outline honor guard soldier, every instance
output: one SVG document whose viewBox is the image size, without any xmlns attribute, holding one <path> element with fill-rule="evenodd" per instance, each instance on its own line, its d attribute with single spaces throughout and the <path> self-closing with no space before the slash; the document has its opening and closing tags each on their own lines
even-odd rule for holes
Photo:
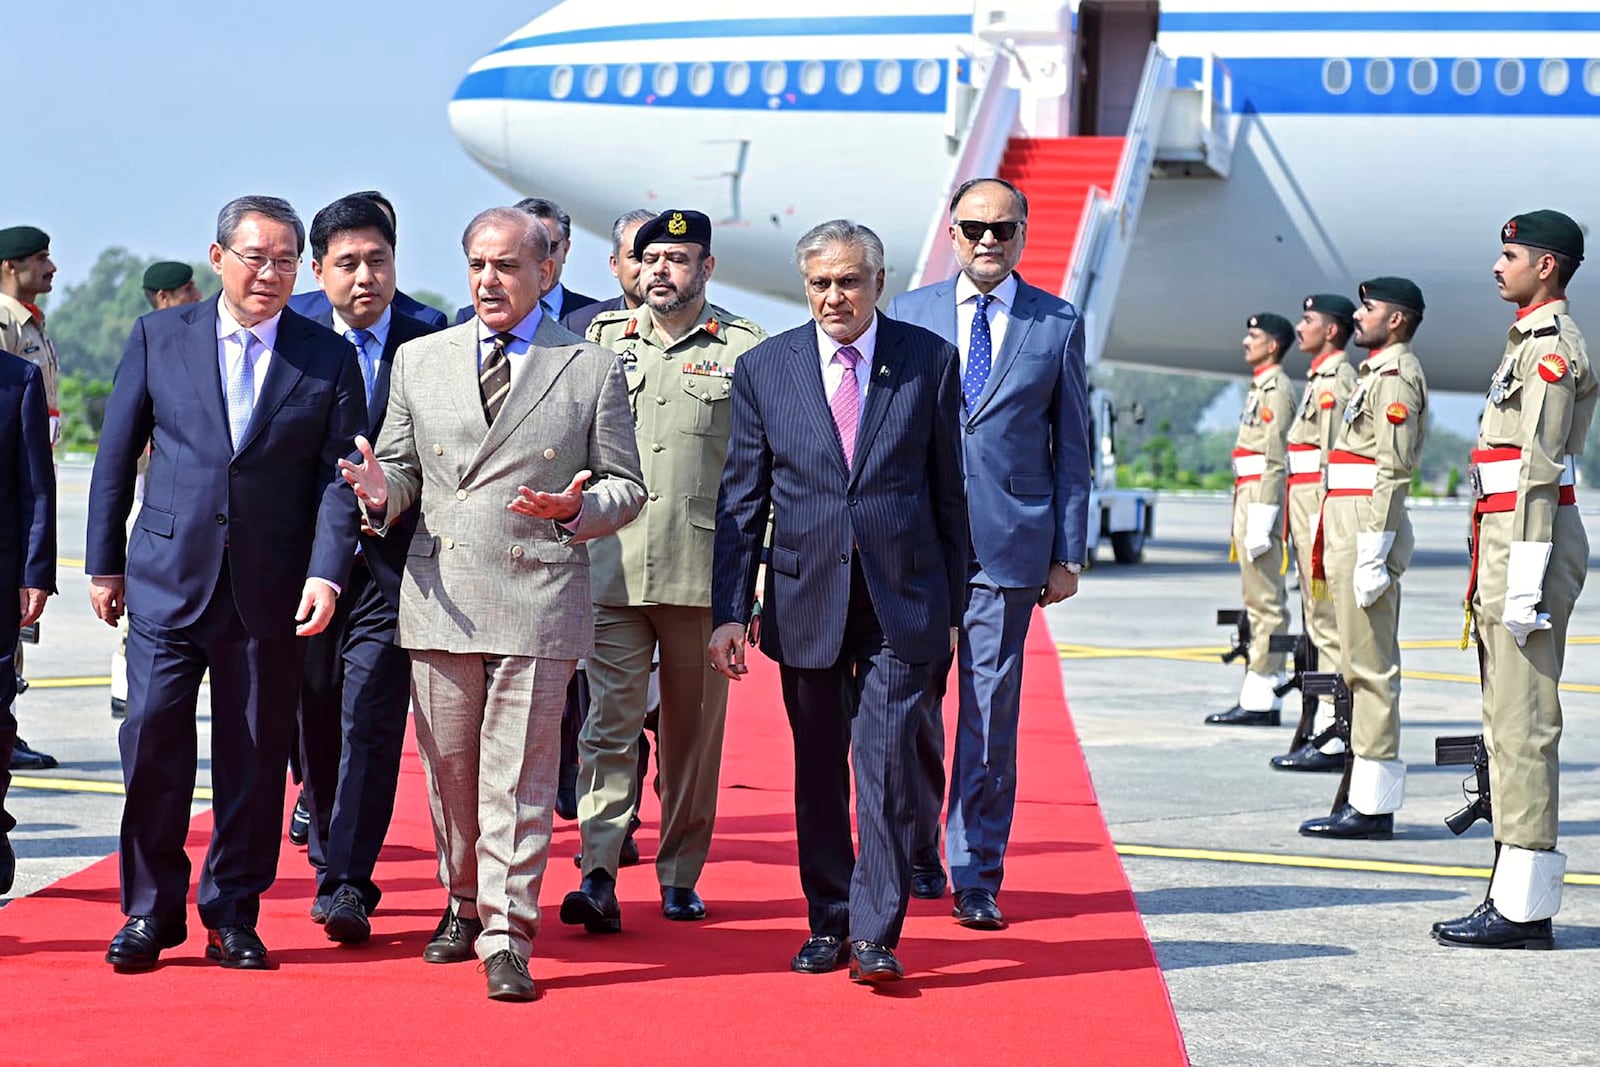
<svg viewBox="0 0 1600 1067">
<path fill-rule="evenodd" d="M 638 743 L 646 713 L 652 654 L 660 647 L 658 748 L 661 825 L 656 867 L 666 919 L 701 920 L 706 908 L 694 888 L 706 860 L 713 828 L 728 684 L 706 661 L 712 627 L 711 566 L 717 496 L 731 428 L 729 398 L 735 361 L 767 336 L 760 327 L 706 302 L 704 288 L 714 269 L 711 219 L 698 211 L 670 210 L 642 225 L 634 236 L 633 251 L 642 264 L 639 285 L 643 306 L 599 314 L 589 326 L 588 339 L 616 352 L 625 371 L 648 495 L 640 516 L 618 533 L 590 544 L 590 569 L 595 610 L 595 651 L 586 664 L 592 702 L 580 739 L 579 817 L 582 839 L 582 884 L 562 901 L 561 920 L 597 932 L 615 932 L 622 923 L 613 885 L 639 786 Z"/>
<path fill-rule="evenodd" d="M 1356 384 L 1356 373 L 1344 354 L 1353 330 L 1355 303 L 1340 294 L 1316 294 L 1306 297 L 1296 334 L 1300 350 L 1311 357 L 1307 386 L 1289 431 L 1287 444 L 1289 529 L 1300 583 L 1303 631 L 1315 648 L 1319 669 L 1333 671 L 1339 666 L 1339 650 L 1334 607 L 1330 600 L 1314 598 L 1311 568 L 1316 528 L 1322 507 L 1324 459 L 1331 450 L 1343 410 Z M 1273 769 L 1292 771 L 1328 771 L 1341 769 L 1345 761 L 1342 751 L 1329 751 L 1306 741 L 1298 749 L 1270 759 Z M 1331 714 L 1331 705 L 1324 699 L 1311 732 L 1316 735 L 1330 724 L 1322 716 Z"/>
<path fill-rule="evenodd" d="M 1427 387 L 1420 365 L 1408 344 L 1422 321 L 1424 302 L 1420 289 L 1408 278 L 1382 277 L 1361 283 L 1355 321 L 1354 343 L 1371 350 L 1359 369 L 1355 388 L 1343 409 L 1338 434 L 1325 469 L 1326 492 L 1313 555 L 1313 595 L 1332 595 L 1340 650 L 1339 670 L 1353 697 L 1348 795 L 1329 815 L 1303 822 L 1299 833 L 1312 837 L 1386 839 L 1392 836 L 1393 816 L 1404 799 L 1405 765 L 1399 757 L 1400 658 L 1398 640 L 1400 580 L 1415 547 L 1405 501 L 1420 458 L 1426 423 Z"/>
<path fill-rule="evenodd" d="M 1466 601 L 1478 643 L 1496 861 L 1486 900 L 1467 917 L 1434 925 L 1434 936 L 1443 944 L 1492 948 L 1548 948 L 1552 946 L 1551 919 L 1560 907 L 1567 858 L 1556 847 L 1558 824 L 1558 746 L 1563 724 L 1559 688 L 1570 616 L 1586 576 L 1589 546 L 1575 500 L 1575 466 L 1595 414 L 1597 386 L 1582 334 L 1568 313 L 1565 289 L 1583 257 L 1584 237 L 1576 221 L 1557 211 L 1541 210 L 1514 217 L 1501 229 L 1502 249 L 1493 269 L 1501 298 L 1518 306 L 1503 357 L 1491 381 L 1470 469 L 1475 496 L 1473 570 Z"/>
<path fill-rule="evenodd" d="M 1286 438 L 1294 412 L 1292 386 L 1280 363 L 1295 335 L 1287 318 L 1264 312 L 1249 318 L 1243 344 L 1245 358 L 1253 373 L 1233 454 L 1235 478 L 1230 551 L 1239 563 L 1250 638 L 1245 678 L 1236 704 L 1227 711 L 1207 716 L 1207 724 L 1238 725 L 1279 725 L 1281 700 L 1274 689 L 1283 682 L 1284 653 L 1270 651 L 1270 637 L 1287 632 L 1283 527 L 1287 472 Z"/>
</svg>

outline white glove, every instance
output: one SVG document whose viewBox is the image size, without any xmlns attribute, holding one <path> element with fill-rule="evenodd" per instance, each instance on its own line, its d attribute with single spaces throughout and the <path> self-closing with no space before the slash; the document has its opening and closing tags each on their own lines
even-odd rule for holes
<svg viewBox="0 0 1600 1067">
<path fill-rule="evenodd" d="M 1502 622 L 1521 648 L 1531 632 L 1551 629 L 1549 613 L 1538 611 L 1538 604 L 1542 596 L 1542 583 L 1552 548 L 1550 542 L 1515 541 L 1511 543 L 1507 566 L 1506 591 Z"/>
<path fill-rule="evenodd" d="M 54 447 L 60 441 L 61 425 L 61 417 L 57 415 L 50 415 L 48 419 L 50 440 L 51 446 Z"/>
<path fill-rule="evenodd" d="M 1370 607 L 1390 585 L 1391 580 L 1386 565 L 1386 560 L 1395 539 L 1395 533 L 1390 530 L 1379 533 L 1358 533 L 1357 539 L 1356 563 L 1353 578 L 1353 584 L 1359 605 L 1364 609 Z"/>
<path fill-rule="evenodd" d="M 1248 503 L 1247 508 L 1244 547 L 1249 560 L 1255 560 L 1271 548 L 1273 531 L 1279 515 L 1279 508 L 1275 505 L 1255 503 Z"/>
</svg>

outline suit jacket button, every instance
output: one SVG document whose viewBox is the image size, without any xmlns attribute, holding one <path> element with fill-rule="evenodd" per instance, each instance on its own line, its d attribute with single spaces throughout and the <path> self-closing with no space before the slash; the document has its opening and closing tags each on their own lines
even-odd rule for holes
<svg viewBox="0 0 1600 1067">
<path fill-rule="evenodd" d="M 655 501 L 659 500 L 660 496 L 659 492 L 653 491 L 648 494 L 648 499 L 651 501 Z"/>
<path fill-rule="evenodd" d="M 468 492 L 463 489 L 457 490 L 456 496 L 458 500 L 466 500 L 468 497 Z"/>
<path fill-rule="evenodd" d="M 665 405 L 667 402 L 666 398 L 662 396 L 657 396 L 654 401 L 659 405 Z"/>
<path fill-rule="evenodd" d="M 543 455 L 546 460 L 553 460 L 557 454 L 555 449 L 551 448 L 544 449 Z"/>
<path fill-rule="evenodd" d="M 840 557 L 840 563 L 849 563 L 849 554 L 841 552 Z"/>
<path fill-rule="evenodd" d="M 433 447 L 433 451 L 435 455 L 442 456 L 444 453 L 444 449 L 442 445 L 436 444 Z"/>
<path fill-rule="evenodd" d="M 524 548 L 520 545 L 514 545 L 511 549 L 511 555 L 515 558 L 521 558 L 524 554 Z"/>
<path fill-rule="evenodd" d="M 229 471 L 230 475 L 237 476 L 239 473 L 239 468 L 235 465 L 230 465 Z"/>
<path fill-rule="evenodd" d="M 852 507 L 857 506 L 858 502 L 857 498 L 850 498 L 847 500 L 848 506 Z"/>
<path fill-rule="evenodd" d="M 658 443 L 654 443 L 651 447 L 652 452 L 658 453 L 663 451 L 663 446 Z"/>
<path fill-rule="evenodd" d="M 973 425 L 969 424 L 965 426 L 965 432 L 970 435 L 975 433 L 975 429 Z"/>
<path fill-rule="evenodd" d="M 217 513 L 215 516 L 216 523 L 220 525 L 225 525 L 227 522 L 227 518 L 225 514 L 221 513 Z"/>
<path fill-rule="evenodd" d="M 447 537 L 442 540 L 446 549 L 453 549 L 455 545 L 453 539 Z"/>
</svg>

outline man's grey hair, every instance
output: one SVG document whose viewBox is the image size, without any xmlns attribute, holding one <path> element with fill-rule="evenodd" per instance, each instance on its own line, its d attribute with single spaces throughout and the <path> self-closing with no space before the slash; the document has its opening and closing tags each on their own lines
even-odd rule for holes
<svg viewBox="0 0 1600 1067">
<path fill-rule="evenodd" d="M 524 246 L 533 252 L 535 261 L 542 261 L 550 256 L 550 238 L 547 230 L 535 217 L 514 207 L 494 207 L 482 211 L 471 220 L 463 233 L 462 246 L 464 253 L 470 253 L 471 242 L 481 230 L 492 226 L 509 228 L 520 232 Z"/>
<path fill-rule="evenodd" d="M 644 208 L 638 208 L 621 215 L 614 221 L 611 232 L 612 244 L 612 255 L 620 258 L 622 251 L 622 245 L 624 233 L 628 227 L 636 223 L 641 225 L 656 217 L 656 213 Z"/>
<path fill-rule="evenodd" d="M 258 214 L 274 221 L 292 226 L 295 233 L 297 254 L 304 251 L 306 236 L 304 225 L 290 203 L 282 198 L 267 196 L 251 195 L 237 198 L 227 203 L 219 212 L 217 223 L 216 242 L 225 247 L 231 247 L 237 232 L 247 214 Z"/>
<path fill-rule="evenodd" d="M 559 222 L 563 241 L 571 238 L 571 219 L 569 214 L 553 201 L 542 197 L 528 197 L 516 202 L 515 208 L 539 219 L 554 219 Z"/>
<path fill-rule="evenodd" d="M 834 219 L 815 226 L 801 237 L 795 248 L 795 261 L 802 275 L 806 272 L 810 259 L 836 245 L 843 245 L 861 250 L 868 272 L 875 274 L 884 269 L 885 256 L 883 243 L 876 233 L 866 226 L 848 219 Z"/>
</svg>

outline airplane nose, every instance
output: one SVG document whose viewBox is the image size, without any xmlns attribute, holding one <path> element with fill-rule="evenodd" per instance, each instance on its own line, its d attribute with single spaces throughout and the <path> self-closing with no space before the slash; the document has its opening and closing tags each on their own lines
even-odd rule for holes
<svg viewBox="0 0 1600 1067">
<path fill-rule="evenodd" d="M 471 157 L 502 180 L 510 182 L 510 166 L 507 131 L 507 105 L 502 82 L 507 73 L 504 68 L 470 71 L 459 85 L 448 109 L 448 118 L 454 135 Z"/>
</svg>

